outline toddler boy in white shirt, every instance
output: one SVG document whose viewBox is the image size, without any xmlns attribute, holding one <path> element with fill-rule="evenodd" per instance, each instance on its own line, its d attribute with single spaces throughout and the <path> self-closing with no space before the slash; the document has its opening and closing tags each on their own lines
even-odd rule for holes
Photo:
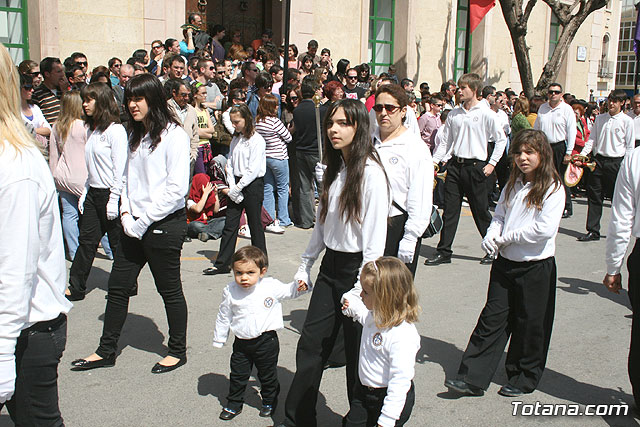
<svg viewBox="0 0 640 427">
<path fill-rule="evenodd" d="M 279 342 L 276 330 L 284 327 L 280 300 L 295 298 L 309 290 L 307 285 L 293 282 L 285 284 L 271 277 L 264 278 L 268 267 L 268 260 L 263 251 L 253 246 L 244 246 L 233 255 L 231 262 L 235 280 L 225 287 L 216 322 L 213 345 L 219 348 L 226 342 L 230 328 L 235 336 L 230 363 L 231 367 L 228 403 L 219 416 L 221 420 L 231 420 L 241 412 L 244 401 L 244 394 L 253 366 L 257 367 L 257 375 L 261 385 L 262 408 L 259 415 L 263 417 L 269 417 L 274 413 L 280 388 L 277 375 L 277 366 L 279 351 Z"/>
</svg>

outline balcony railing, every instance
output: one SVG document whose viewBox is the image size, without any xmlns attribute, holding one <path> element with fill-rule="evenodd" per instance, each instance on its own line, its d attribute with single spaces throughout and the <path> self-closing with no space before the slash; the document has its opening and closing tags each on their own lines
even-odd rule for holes
<svg viewBox="0 0 640 427">
<path fill-rule="evenodd" d="M 608 79 L 613 78 L 614 74 L 614 62 L 612 61 L 601 60 L 599 61 L 598 70 L 598 77 Z"/>
</svg>

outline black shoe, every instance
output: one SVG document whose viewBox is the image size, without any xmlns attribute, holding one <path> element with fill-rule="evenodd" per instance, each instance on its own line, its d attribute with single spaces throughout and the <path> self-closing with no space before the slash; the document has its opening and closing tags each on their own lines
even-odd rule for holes
<svg viewBox="0 0 640 427">
<path fill-rule="evenodd" d="M 493 263 L 494 259 L 492 256 L 487 254 L 481 259 L 480 264 L 485 265 L 489 265 Z"/>
<path fill-rule="evenodd" d="M 453 380 L 449 379 L 445 381 L 444 385 L 448 388 L 464 395 L 477 396 L 481 396 L 485 393 L 481 388 L 473 386 L 469 384 L 462 380 Z"/>
<path fill-rule="evenodd" d="M 429 265 L 433 266 L 443 264 L 447 264 L 451 263 L 451 256 L 447 256 L 440 254 L 442 253 L 437 253 L 434 257 L 426 259 L 424 263 L 424 265 Z"/>
<path fill-rule="evenodd" d="M 230 272 L 230 269 L 220 268 L 214 266 L 203 270 L 203 274 L 206 275 L 211 275 L 226 274 Z"/>
<path fill-rule="evenodd" d="M 72 367 L 71 370 L 78 371 L 90 370 L 92 369 L 106 367 L 111 367 L 115 366 L 115 356 L 111 356 L 113 357 L 105 358 L 93 361 L 89 361 L 84 359 L 77 359 L 71 362 Z"/>
<path fill-rule="evenodd" d="M 596 241 L 600 240 L 600 235 L 594 232 L 589 232 L 577 238 L 578 241 L 583 242 L 592 241 Z"/>
<path fill-rule="evenodd" d="M 168 366 L 159 364 L 161 363 L 156 363 L 153 367 L 151 371 L 151 373 L 158 374 L 169 372 L 174 370 L 186 364 L 188 358 L 184 357 L 182 357 L 176 364 Z"/>
<path fill-rule="evenodd" d="M 271 405 L 263 405 L 259 413 L 259 416 L 262 417 L 267 418 L 272 416 L 274 412 L 274 407 Z"/>
<path fill-rule="evenodd" d="M 241 413 L 242 409 L 235 411 L 232 410 L 227 408 L 223 408 L 222 412 L 220 413 L 219 418 L 226 421 L 231 420 Z"/>
<path fill-rule="evenodd" d="M 207 242 L 209 239 L 209 234 L 203 232 L 198 234 L 198 239 L 203 242 Z"/>
<path fill-rule="evenodd" d="M 562 217 L 564 219 L 568 218 L 572 216 L 572 213 L 565 209 L 563 212 Z"/>
<path fill-rule="evenodd" d="M 65 292 L 65 297 L 70 301 L 79 301 L 84 299 L 85 298 L 85 294 L 74 291 L 72 288 L 68 288 L 68 289 L 70 293 L 68 296 Z"/>
<path fill-rule="evenodd" d="M 521 396 L 525 393 L 524 392 L 518 388 L 515 387 L 508 384 L 503 385 L 498 392 L 498 394 L 508 397 L 517 397 Z"/>
</svg>

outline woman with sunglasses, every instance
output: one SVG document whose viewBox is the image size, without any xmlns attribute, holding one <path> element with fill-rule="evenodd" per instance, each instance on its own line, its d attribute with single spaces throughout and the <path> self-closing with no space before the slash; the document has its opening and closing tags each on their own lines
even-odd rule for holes
<svg viewBox="0 0 640 427">
<path fill-rule="evenodd" d="M 397 84 L 387 84 L 379 87 L 375 95 L 375 104 L 373 108 L 379 126 L 373 135 L 373 143 L 381 159 L 390 182 L 391 189 L 392 205 L 388 226 L 384 255 L 395 256 L 405 263 L 415 277 L 422 234 L 429 224 L 432 208 L 432 189 L 433 165 L 429 149 L 419 136 L 407 129 L 403 124 L 406 119 L 408 104 L 407 92 Z"/>
<path fill-rule="evenodd" d="M 129 130 L 128 155 L 120 218 L 124 232 L 119 248 L 115 252 L 115 259 L 109 279 L 103 331 L 97 351 L 86 358 L 74 360 L 72 364 L 74 371 L 115 366 L 118 341 L 128 313 L 129 298 L 142 268 L 148 263 L 155 282 L 156 289 L 163 299 L 169 328 L 168 355 L 153 366 L 151 372 L 157 374 L 169 372 L 187 363 L 186 352 L 187 307 L 183 293 L 180 272 L 180 255 L 187 228 L 185 209 L 185 196 L 189 190 L 190 154 L 190 139 L 168 108 L 162 85 L 154 75 L 144 74 L 131 79 L 125 88 L 125 102 L 130 125 Z"/>
<path fill-rule="evenodd" d="M 46 137 L 49 137 L 51 133 L 51 127 L 39 107 L 32 102 L 32 97 L 34 89 L 33 78 L 28 74 L 20 74 L 21 116 L 29 132 L 44 146 L 46 146 Z"/>
</svg>

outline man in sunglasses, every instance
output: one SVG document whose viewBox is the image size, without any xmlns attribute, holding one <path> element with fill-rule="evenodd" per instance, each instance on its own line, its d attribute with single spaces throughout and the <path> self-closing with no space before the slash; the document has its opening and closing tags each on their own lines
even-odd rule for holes
<svg viewBox="0 0 640 427">
<path fill-rule="evenodd" d="M 548 101 L 539 107 L 536 120 L 534 125 L 534 129 L 543 131 L 552 147 L 554 164 L 560 176 L 563 177 L 574 146 L 577 132 L 576 117 L 572 107 L 563 101 L 563 91 L 562 86 L 558 83 L 553 83 L 548 86 Z M 570 191 L 562 179 L 566 195 L 565 206 L 562 218 L 569 218 L 572 214 L 572 204 Z"/>
<path fill-rule="evenodd" d="M 345 95 L 346 98 L 355 99 L 361 99 L 365 97 L 366 90 L 358 85 L 357 87 L 358 79 L 358 72 L 355 68 L 351 68 L 347 70 L 346 77 L 346 85 L 344 89 Z"/>
<path fill-rule="evenodd" d="M 92 74 L 88 70 L 88 61 L 86 57 L 87 56 L 80 52 L 73 52 L 70 57 L 74 64 L 80 66 L 85 76 L 85 82 L 88 83 Z"/>
<path fill-rule="evenodd" d="M 197 66 L 199 71 L 199 74 L 196 81 L 205 85 L 207 89 L 207 98 L 203 104 L 204 106 L 213 110 L 220 110 L 222 106 L 223 95 L 217 85 L 213 83 L 213 82 L 216 77 L 214 62 L 210 59 L 200 59 Z"/>
<path fill-rule="evenodd" d="M 442 96 L 438 92 L 429 98 L 430 111 L 425 112 L 418 121 L 418 125 L 420 130 L 420 135 L 423 141 L 428 145 L 432 154 L 434 147 L 429 144 L 431 144 L 431 134 L 442 125 L 440 118 L 440 112 L 441 112 L 445 102 Z"/>
</svg>

